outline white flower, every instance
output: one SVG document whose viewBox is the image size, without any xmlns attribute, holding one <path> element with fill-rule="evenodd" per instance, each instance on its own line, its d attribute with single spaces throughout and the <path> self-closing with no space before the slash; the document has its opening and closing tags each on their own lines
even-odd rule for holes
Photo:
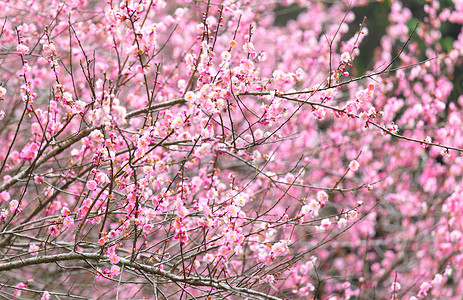
<svg viewBox="0 0 463 300">
<path fill-rule="evenodd" d="M 345 52 L 341 54 L 341 60 L 342 62 L 347 63 L 351 60 L 352 60 L 352 59 L 351 55 L 347 52 Z"/>
</svg>

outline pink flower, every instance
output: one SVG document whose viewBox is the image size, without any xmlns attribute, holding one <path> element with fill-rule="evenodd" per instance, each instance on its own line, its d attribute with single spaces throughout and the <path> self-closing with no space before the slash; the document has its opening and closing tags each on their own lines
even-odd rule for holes
<svg viewBox="0 0 463 300">
<path fill-rule="evenodd" d="M 183 118 L 181 116 L 177 115 L 172 121 L 171 126 L 176 129 L 178 129 L 183 123 Z"/>
<path fill-rule="evenodd" d="M 148 150 L 149 146 L 150 142 L 149 144 L 148 138 L 144 136 L 145 137 L 140 138 L 138 142 L 137 148 L 143 151 L 144 151 Z"/>
<path fill-rule="evenodd" d="M 7 219 L 8 215 L 8 210 L 4 209 L 3 208 L 0 212 L 0 221 L 5 221 Z"/>
<path fill-rule="evenodd" d="M 105 173 L 101 172 L 96 175 L 96 181 L 99 183 L 104 184 L 108 182 L 109 182 L 109 177 Z"/>
<path fill-rule="evenodd" d="M 190 91 L 188 91 L 185 95 L 185 101 L 190 102 L 194 102 L 196 100 L 197 96 L 195 95 L 196 94 Z"/>
<path fill-rule="evenodd" d="M 67 216 L 71 214 L 71 212 L 68 207 L 67 208 L 66 206 L 61 209 L 61 214 L 65 216 Z"/>
<path fill-rule="evenodd" d="M 51 298 L 50 293 L 48 291 L 44 291 L 43 296 L 42 294 L 41 300 L 50 300 Z"/>
<path fill-rule="evenodd" d="M 385 128 L 390 132 L 396 134 L 397 134 L 399 129 L 397 125 L 393 122 L 392 122 Z"/>
<path fill-rule="evenodd" d="M 87 189 L 90 189 L 88 190 L 92 191 L 96 190 L 97 186 L 97 184 L 95 180 L 91 180 L 89 181 L 88 181 L 86 185 Z"/>
<path fill-rule="evenodd" d="M 391 286 L 391 292 L 396 293 L 400 290 L 401 290 L 401 286 L 400 283 L 396 282 L 393 282 Z"/>
<path fill-rule="evenodd" d="M 428 292 L 432 287 L 432 286 L 429 282 L 425 282 L 420 285 L 420 290 L 417 296 L 420 298 L 426 297 L 428 293 Z"/>
<path fill-rule="evenodd" d="M 145 209 L 144 212 L 145 216 L 147 220 L 152 220 L 156 215 L 156 211 L 153 209 L 147 208 L 149 209 Z"/>
<path fill-rule="evenodd" d="M 228 208 L 228 213 L 230 217 L 236 217 L 239 211 L 240 211 L 239 207 L 238 207 L 234 205 L 230 205 Z"/>
<path fill-rule="evenodd" d="M 143 227 L 143 232 L 146 234 L 152 233 L 151 232 L 153 228 L 153 225 L 149 223 L 147 225 L 146 223 Z"/>
<path fill-rule="evenodd" d="M 211 264 L 214 260 L 214 255 L 209 253 L 207 254 L 203 257 L 203 261 L 208 264 Z"/>
<path fill-rule="evenodd" d="M 4 191 L 0 193 L 0 200 L 3 201 L 9 201 L 10 199 L 10 194 L 6 191 Z"/>
<path fill-rule="evenodd" d="M 351 55 L 347 52 L 345 52 L 341 54 L 341 60 L 342 62 L 347 63 L 351 60 L 352 60 L 352 59 Z"/>
<path fill-rule="evenodd" d="M 112 265 L 110 271 L 110 275 L 111 277 L 118 276 L 120 273 L 120 267 L 116 265 Z"/>
<path fill-rule="evenodd" d="M 357 171 L 359 167 L 359 165 L 358 161 L 354 160 L 352 160 L 349 164 L 349 168 L 354 171 Z"/>
<path fill-rule="evenodd" d="M 273 77 L 276 82 L 284 82 L 287 78 L 286 74 L 283 71 L 279 70 L 275 70 L 273 73 Z"/>
<path fill-rule="evenodd" d="M 28 288 L 27 287 L 27 285 L 21 282 L 16 285 L 16 287 L 19 289 L 15 289 L 15 290 L 12 294 L 15 296 L 20 297 L 22 293 L 22 289 Z"/>
<path fill-rule="evenodd" d="M 34 183 L 38 184 L 42 184 L 46 181 L 44 181 L 44 177 L 42 176 L 35 176 L 34 179 Z M 38 123 L 33 123 L 36 124 Z"/>
<path fill-rule="evenodd" d="M 328 199 L 328 195 L 327 193 L 323 191 L 319 191 L 317 194 L 317 198 L 320 203 L 322 207 L 325 206 L 325 202 L 326 203 Z"/>
<path fill-rule="evenodd" d="M 339 228 L 345 228 L 347 225 L 347 220 L 345 218 L 341 218 L 337 221 L 339 222 L 337 223 Z"/>
<path fill-rule="evenodd" d="M 275 277 L 276 276 L 272 275 L 269 274 L 265 276 L 264 281 L 264 282 L 271 283 L 275 283 L 276 279 L 275 281 Z"/>
<path fill-rule="evenodd" d="M 320 203 L 316 200 L 315 199 L 311 199 L 308 204 L 304 205 L 301 209 L 301 214 L 306 215 L 310 213 L 310 216 L 318 216 L 320 207 L 321 207 Z"/>
<path fill-rule="evenodd" d="M 430 136 L 427 136 L 425 140 L 424 139 L 425 143 L 422 144 L 423 149 L 424 148 L 427 148 L 429 146 L 428 143 L 432 143 L 432 140 Z"/>
<path fill-rule="evenodd" d="M 218 253 L 220 256 L 227 257 L 228 254 L 230 249 L 228 246 L 220 246 L 218 250 Z"/>
<path fill-rule="evenodd" d="M 272 246 L 272 251 L 274 255 L 281 255 L 286 254 L 289 250 L 286 241 L 282 241 L 277 243 Z"/>
<path fill-rule="evenodd" d="M 238 237 L 238 236 L 236 232 L 237 231 L 231 230 L 233 231 L 229 231 L 226 235 L 226 239 L 227 237 L 228 241 L 233 243 Z"/>
<path fill-rule="evenodd" d="M 86 103 L 82 101 L 78 100 L 74 102 L 73 101 L 72 110 L 73 108 L 73 113 L 80 113 L 84 112 L 86 105 Z"/>
<path fill-rule="evenodd" d="M 19 208 L 18 211 L 17 210 L 17 209 L 19 205 L 19 202 L 16 200 L 11 200 L 10 203 L 10 210 L 13 214 L 16 211 L 19 212 Z"/>
<path fill-rule="evenodd" d="M 118 255 L 114 254 L 111 254 L 113 255 L 110 255 L 110 260 L 111 264 L 116 265 L 118 262 L 119 264 L 120 258 Z"/>
<path fill-rule="evenodd" d="M 28 53 L 29 49 L 28 47 L 23 44 L 18 44 L 17 49 L 18 55 L 24 55 Z"/>
<path fill-rule="evenodd" d="M 65 217 L 63 221 L 63 225 L 66 227 L 70 227 L 74 225 L 74 219 L 72 217 L 66 216 L 68 217 Z"/>
<path fill-rule="evenodd" d="M 358 212 L 355 210 L 351 210 L 353 211 L 349 211 L 347 215 L 348 219 L 354 219 L 358 217 Z"/>
<path fill-rule="evenodd" d="M 301 214 L 304 215 L 308 214 L 311 210 L 310 206 L 309 205 L 305 205 L 303 206 L 302 206 L 301 210 Z"/>
<path fill-rule="evenodd" d="M 180 218 L 184 218 L 189 213 L 188 209 L 183 206 L 179 206 L 177 209 L 177 214 Z"/>
<path fill-rule="evenodd" d="M 88 208 L 92 205 L 92 200 L 88 198 L 84 200 L 83 203 L 83 207 Z"/>
<path fill-rule="evenodd" d="M 31 144 L 26 144 L 20 154 L 20 158 L 26 161 L 30 161 L 34 159 L 39 149 L 39 145 L 36 143 L 29 143 Z"/>
<path fill-rule="evenodd" d="M 255 52 L 255 50 L 254 46 L 252 42 L 248 42 L 244 44 L 243 47 L 244 52 L 248 54 L 251 53 Z"/>
<path fill-rule="evenodd" d="M 30 254 L 34 256 L 38 255 L 39 246 L 38 246 L 35 244 L 30 244 L 29 249 Z"/>
<path fill-rule="evenodd" d="M 56 55 L 56 49 L 53 43 L 49 43 L 51 44 L 45 44 L 43 48 L 47 53 L 51 54 Z"/>
<path fill-rule="evenodd" d="M 48 231 L 49 234 L 54 237 L 58 235 L 59 233 L 59 231 L 56 225 L 51 225 L 53 226 L 49 226 Z"/>
<path fill-rule="evenodd" d="M 324 218 L 321 222 L 321 227 L 325 228 L 326 229 L 330 227 L 331 223 L 331 222 L 327 217 L 325 220 Z"/>
</svg>

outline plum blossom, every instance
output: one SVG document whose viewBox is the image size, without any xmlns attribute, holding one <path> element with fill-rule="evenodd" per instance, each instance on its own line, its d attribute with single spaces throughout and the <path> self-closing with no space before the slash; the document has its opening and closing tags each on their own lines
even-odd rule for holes
<svg viewBox="0 0 463 300">
<path fill-rule="evenodd" d="M 18 44 L 17 47 L 17 51 L 18 55 L 22 55 L 21 56 L 25 55 L 29 52 L 29 48 L 26 45 L 22 44 Z"/>
<path fill-rule="evenodd" d="M 339 228 L 345 228 L 347 225 L 347 220 L 345 218 L 341 218 L 337 221 L 339 222 L 337 223 Z"/>
<path fill-rule="evenodd" d="M 394 281 L 391 286 L 391 292 L 396 293 L 401 290 L 401 286 L 399 282 Z"/>
<path fill-rule="evenodd" d="M 14 290 L 12 294 L 17 297 L 21 297 L 23 290 L 27 288 L 27 285 L 25 283 L 21 282 L 16 285 L 17 289 Z"/>
<path fill-rule="evenodd" d="M 239 207 L 238 207 L 234 205 L 230 205 L 228 208 L 228 212 L 229 216 L 234 217 L 236 217 L 237 216 L 239 211 L 240 211 Z"/>
<path fill-rule="evenodd" d="M 151 233 L 154 227 L 152 224 L 148 223 L 148 224 L 143 225 L 143 231 L 146 235 L 147 234 Z"/>
<path fill-rule="evenodd" d="M 118 276 L 120 273 L 120 267 L 116 265 L 112 265 L 110 271 L 110 276 L 113 277 Z"/>
<path fill-rule="evenodd" d="M 428 291 L 432 288 L 432 285 L 428 282 L 424 282 L 420 285 L 420 289 L 417 296 L 418 298 L 422 298 L 427 296 L 428 295 Z"/>
<path fill-rule="evenodd" d="M 185 95 L 185 101 L 189 102 L 193 102 L 195 101 L 197 97 L 194 92 L 188 91 Z"/>
<path fill-rule="evenodd" d="M 329 228 L 331 224 L 331 222 L 327 217 L 325 220 L 324 218 L 321 222 L 321 227 L 323 227 L 325 229 Z"/>
<path fill-rule="evenodd" d="M 317 194 L 317 198 L 320 203 L 322 207 L 326 205 L 325 204 L 328 200 L 328 194 L 324 191 L 319 191 Z"/>
<path fill-rule="evenodd" d="M 345 52 L 341 54 L 341 61 L 345 63 L 348 63 L 352 58 L 350 54 L 351 53 Z"/>
<path fill-rule="evenodd" d="M 44 291 L 42 295 L 41 300 L 50 300 L 51 298 L 51 296 L 49 292 L 48 291 Z"/>
<path fill-rule="evenodd" d="M 111 264 L 115 265 L 119 263 L 120 259 L 120 257 L 119 256 L 115 254 L 111 254 L 110 256 L 110 260 Z"/>
<path fill-rule="evenodd" d="M 17 200 L 11 200 L 10 203 L 10 212 L 14 213 L 16 212 L 18 213 L 22 210 L 18 208 L 19 204 L 19 201 Z"/>
<path fill-rule="evenodd" d="M 72 217 L 68 216 L 66 216 L 63 221 L 63 225 L 66 227 L 70 227 L 74 225 L 74 219 Z"/>
<path fill-rule="evenodd" d="M 349 164 L 349 169 L 351 169 L 353 171 L 357 171 L 359 168 L 359 164 L 357 160 L 352 160 Z"/>
<path fill-rule="evenodd" d="M 38 254 L 38 250 L 40 249 L 39 246 L 38 246 L 35 244 L 30 244 L 29 249 L 29 253 L 34 256 L 37 256 Z"/>
<path fill-rule="evenodd" d="M 130 274 L 173 273 L 156 279 L 173 298 L 185 291 L 199 297 L 229 298 L 227 282 L 240 288 L 238 298 L 266 295 L 277 298 L 312 299 L 318 296 L 352 299 L 360 293 L 385 298 L 398 296 L 401 282 L 415 298 L 459 298 L 457 284 L 463 277 L 457 266 L 463 265 L 462 242 L 463 157 L 462 144 L 463 96 L 458 95 L 463 36 L 447 38 L 448 28 L 463 23 L 463 0 L 444 7 L 439 0 L 428 0 L 420 11 L 419 42 L 406 43 L 411 33 L 409 21 L 415 16 L 406 1 L 392 1 L 384 17 L 388 22 L 370 63 L 362 65 L 362 40 L 368 33 L 366 20 L 358 25 L 355 15 L 344 6 L 317 1 L 211 1 L 151 1 L 0 1 L 0 9 L 7 15 L 0 34 L 3 52 L 0 91 L 0 123 L 0 174 L 0 221 L 7 235 L 16 237 L 4 247 L 11 250 L 4 263 L 19 267 L 4 273 L 5 292 L 18 296 L 25 287 L 31 287 L 26 296 L 47 299 L 64 291 L 82 298 L 151 297 L 152 281 L 147 277 L 121 276 L 123 265 L 130 266 Z M 287 7 L 297 2 L 299 16 L 281 25 L 275 2 Z M 43 292 L 41 275 L 50 268 L 58 270 L 53 292 Z M 94 269 L 66 268 L 68 258 L 74 260 L 68 266 L 94 264 Z M 26 262 L 44 261 L 61 256 L 65 261 L 30 265 Z M 401 261 L 403 245 L 411 245 L 405 262 Z M 214 286 L 202 286 L 196 278 L 211 279 Z M 352 9 L 368 4 L 366 0 L 352 1 Z M 367 238 L 371 240 L 382 251 L 371 251 Z M 394 279 L 394 269 L 401 270 L 400 278 Z M 25 275 L 30 282 L 18 284 Z M 366 263 L 368 278 L 362 278 Z"/>
<path fill-rule="evenodd" d="M 209 253 L 207 254 L 203 257 L 203 261 L 207 264 L 211 264 L 214 260 L 214 255 L 213 255 Z"/>
<path fill-rule="evenodd" d="M 0 200 L 3 202 L 9 201 L 10 199 L 10 194 L 6 191 L 4 191 L 0 193 Z"/>
<path fill-rule="evenodd" d="M 222 59 L 225 61 L 229 61 L 231 57 L 231 55 L 229 51 L 223 51 L 221 54 Z"/>
<path fill-rule="evenodd" d="M 252 42 L 248 42 L 243 45 L 243 49 L 247 54 L 255 52 L 255 50 L 254 46 Z"/>
<path fill-rule="evenodd" d="M 86 184 L 87 189 L 90 189 L 88 190 L 93 191 L 97 189 L 97 184 L 95 180 L 89 180 Z"/>
</svg>

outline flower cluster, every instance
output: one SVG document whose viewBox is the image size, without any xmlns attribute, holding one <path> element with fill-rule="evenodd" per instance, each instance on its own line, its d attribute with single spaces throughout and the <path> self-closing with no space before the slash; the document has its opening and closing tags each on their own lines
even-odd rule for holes
<svg viewBox="0 0 463 300">
<path fill-rule="evenodd" d="M 438 0 L 428 0 L 418 14 L 406 1 L 381 2 L 378 20 L 357 16 L 355 7 L 367 5 L 366 1 L 340 1 L 328 4 L 317 1 L 229 1 L 70 1 L 11 1 L 0 1 L 3 17 L 0 36 L 2 66 L 0 70 L 0 228 L 0 270 L 6 271 L 0 279 L 4 292 L 17 297 L 48 299 L 65 295 L 74 298 L 156 297 L 161 298 L 318 298 L 337 299 L 402 297 L 411 299 L 459 297 L 463 292 L 463 227 L 463 139 L 463 96 L 458 96 L 458 71 L 462 65 L 463 37 L 447 30 L 463 23 L 463 5 L 458 1 L 446 8 Z M 388 25 L 379 39 L 364 39 L 379 26 L 375 22 Z M 281 17 L 289 9 L 295 13 L 291 21 Z M 411 24 L 417 19 L 423 20 L 414 31 Z M 372 60 L 364 62 L 367 51 Z"/>
</svg>

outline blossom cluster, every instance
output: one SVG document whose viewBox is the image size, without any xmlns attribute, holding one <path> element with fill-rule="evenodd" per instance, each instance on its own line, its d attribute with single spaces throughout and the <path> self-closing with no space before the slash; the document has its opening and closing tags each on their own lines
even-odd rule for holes
<svg viewBox="0 0 463 300">
<path fill-rule="evenodd" d="M 413 299 L 457 297 L 463 293 L 463 188 L 462 184 L 463 164 L 463 96 L 457 95 L 457 73 L 463 61 L 463 33 L 441 41 L 444 24 L 462 27 L 463 6 L 458 0 L 450 7 L 441 7 L 438 0 L 427 0 L 423 7 L 424 18 L 416 28 L 409 23 L 420 16 L 399 1 L 384 2 L 386 30 L 373 51 L 368 50 L 369 19 L 354 12 L 368 1 L 340 1 L 328 4 L 311 1 L 186 1 L 147 1 L 0 1 L 1 84 L 0 93 L 0 266 L 2 291 L 13 297 L 50 299 L 62 297 L 89 298 L 173 298 L 333 299 L 373 298 Z M 373 52 L 367 69 L 361 67 L 362 51 Z M 282 23 L 280 16 L 293 8 L 299 15 Z"/>
</svg>

